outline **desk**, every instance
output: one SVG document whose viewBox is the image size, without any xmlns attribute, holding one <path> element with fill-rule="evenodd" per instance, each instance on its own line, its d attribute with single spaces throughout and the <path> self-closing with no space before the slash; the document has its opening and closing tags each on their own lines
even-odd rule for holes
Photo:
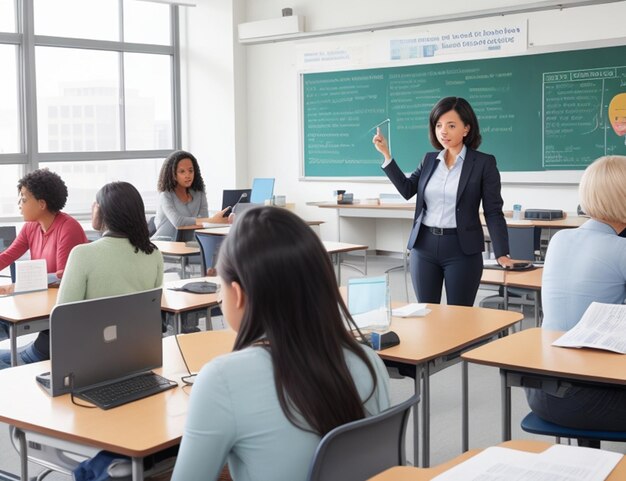
<svg viewBox="0 0 626 481">
<path fill-rule="evenodd" d="M 327 251 L 331 257 L 335 258 L 337 267 L 337 277 L 340 281 L 341 269 L 340 254 L 350 252 L 359 251 L 363 251 L 364 255 L 364 275 L 367 275 L 367 252 L 368 246 L 361 244 L 353 244 L 341 242 L 322 241 Z M 197 230 L 198 233 L 216 236 L 226 236 L 230 231 L 230 226 L 221 227 Z"/>
<path fill-rule="evenodd" d="M 477 454 L 482 450 L 477 450 L 468 451 L 468 452 L 436 467 L 427 469 L 405 466 L 393 467 L 369 479 L 369 481 L 429 481 L 446 471 Z M 551 446 L 549 443 L 537 441 L 509 441 L 498 445 L 501 447 L 536 453 L 542 452 Z M 626 479 L 626 456 L 617 465 L 611 473 L 606 479 L 606 481 L 618 481 Z"/>
<path fill-rule="evenodd" d="M 429 467 L 430 439 L 430 399 L 429 376 L 459 361 L 462 353 L 489 339 L 493 336 L 506 330 L 524 317 L 521 313 L 473 307 L 453 306 L 429 304 L 430 313 L 424 317 L 410 318 L 392 318 L 391 329 L 397 333 L 401 341 L 399 345 L 377 352 L 381 358 L 416 367 L 415 390 L 417 394 L 422 394 L 420 401 L 422 409 L 423 426 L 422 431 L 422 466 Z M 462 375 L 462 412 L 463 418 L 462 429 L 463 451 L 467 450 L 468 442 L 467 420 L 468 414 L 467 365 L 464 363 Z M 418 405 L 414 409 L 414 464 L 418 464 L 419 441 L 418 432 Z M 424 387 L 420 390 L 420 379 Z"/>
<path fill-rule="evenodd" d="M 174 314 L 176 321 L 177 333 L 181 333 L 181 314 L 187 312 L 202 309 L 209 309 L 218 305 L 218 298 L 216 293 L 210 294 L 199 294 L 182 291 L 174 291 L 169 289 L 172 288 L 180 287 L 191 281 L 187 279 L 181 279 L 181 280 L 164 283 L 160 310 Z M 193 279 L 193 282 L 200 282 L 204 281 L 211 282 L 218 282 L 218 279 L 214 277 L 201 277 L 203 278 Z M 210 329 L 210 314 L 207 318 L 207 329 Z"/>
<path fill-rule="evenodd" d="M 21 479 L 28 480 L 27 473 L 25 432 L 32 432 L 48 436 L 52 440 L 67 441 L 80 445 L 104 449 L 131 457 L 133 469 L 132 476 L 133 481 L 143 481 L 143 458 L 168 447 L 179 444 L 182 437 L 189 401 L 189 388 L 177 388 L 110 410 L 88 409 L 72 405 L 69 394 L 52 398 L 37 386 L 34 376 L 50 369 L 49 360 L 0 371 L 0 388 L 4 394 L 0 398 L 0 420 L 16 427 L 21 441 Z M 217 356 L 231 351 L 236 334 L 229 330 L 196 333 L 179 336 L 180 343 L 190 367 L 194 372 L 207 362 Z M 154 371 L 178 382 L 186 372 L 174 338 L 170 337 L 163 340 L 163 367 Z"/>
<path fill-rule="evenodd" d="M 161 251 L 162 255 L 175 257 L 179 258 L 181 265 L 181 277 L 185 279 L 186 273 L 186 267 L 188 258 L 191 256 L 199 255 L 200 251 L 199 247 L 188 247 L 185 242 L 165 241 L 151 241 Z"/>
<path fill-rule="evenodd" d="M 9 330 L 9 337 L 11 356 L 11 363 L 14 367 L 17 363 L 17 337 L 24 334 L 38 332 L 47 329 L 49 325 L 49 315 L 56 302 L 58 292 L 58 288 L 50 288 L 46 290 L 0 297 L 0 319 L 8 324 Z"/>
<path fill-rule="evenodd" d="M 535 292 L 534 303 L 534 308 L 535 326 L 539 328 L 539 311 L 541 307 L 541 294 L 543 267 L 539 267 L 531 270 L 521 271 L 511 271 L 503 269 L 484 269 L 481 278 L 481 284 L 504 286 L 504 309 L 508 310 L 509 294 L 509 288 L 514 287 Z"/>
<path fill-rule="evenodd" d="M 337 213 L 337 240 L 354 243 L 363 243 L 377 250 L 383 250 L 393 252 L 404 252 L 406 248 L 406 243 L 413 225 L 413 216 L 416 204 L 412 201 L 407 203 L 375 205 L 361 204 L 338 204 L 334 202 L 321 202 L 309 203 L 324 209 L 335 209 Z"/>
<path fill-rule="evenodd" d="M 540 328 L 534 328 L 511 335 L 463 354 L 462 359 L 466 361 L 500 368 L 502 405 L 502 432 L 503 440 L 509 440 L 511 436 L 511 394 L 510 390 L 512 386 L 522 386 L 522 382 L 530 380 L 541 383 L 545 382 L 556 383 L 563 381 L 584 381 L 588 383 L 607 385 L 626 385 L 626 356 L 606 351 L 593 349 L 579 349 L 555 347 L 550 344 L 564 333 L 556 331 L 547 331 Z"/>
<path fill-rule="evenodd" d="M 9 325 L 9 333 L 11 356 L 11 362 L 13 366 L 17 366 L 17 337 L 21 335 L 41 331 L 49 328 L 49 319 L 50 313 L 56 304 L 58 292 L 58 288 L 50 288 L 46 290 L 10 296 L 0 297 L 0 319 Z M 188 280 L 181 280 L 166 283 L 163 287 L 161 310 L 172 313 L 177 317 L 178 332 L 180 332 L 180 317 L 182 313 L 199 309 L 217 306 L 217 294 L 196 294 L 179 291 L 168 290 L 167 287 L 178 287 L 190 281 Z M 197 281 L 216 281 L 216 278 L 198 278 Z"/>
</svg>

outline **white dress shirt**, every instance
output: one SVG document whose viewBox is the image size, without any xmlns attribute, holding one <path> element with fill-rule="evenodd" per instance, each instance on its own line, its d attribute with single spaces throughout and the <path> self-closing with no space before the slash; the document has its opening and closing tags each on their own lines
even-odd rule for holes
<svg viewBox="0 0 626 481">
<path fill-rule="evenodd" d="M 457 156 L 453 166 L 448 168 L 445 162 L 445 157 L 446 149 L 442 150 L 437 157 L 439 161 L 436 168 L 426 186 L 424 194 L 425 208 L 424 214 L 422 220 L 423 224 L 431 227 L 448 228 L 456 228 L 456 200 L 459 182 L 463 164 L 467 149 L 465 145 Z"/>
</svg>

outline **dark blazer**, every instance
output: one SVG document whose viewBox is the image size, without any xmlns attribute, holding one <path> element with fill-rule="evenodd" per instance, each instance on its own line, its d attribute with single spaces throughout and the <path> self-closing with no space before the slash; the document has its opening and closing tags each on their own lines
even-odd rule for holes
<svg viewBox="0 0 626 481">
<path fill-rule="evenodd" d="M 494 156 L 467 148 L 466 156 L 463 162 L 456 199 L 456 212 L 457 234 L 463 251 L 467 256 L 484 251 L 484 236 L 479 214 L 481 201 L 496 258 L 509 253 L 507 228 L 502 209 L 503 205 L 500 177 Z M 424 198 L 425 188 L 439 162 L 437 158 L 438 152 L 431 152 L 426 154 L 420 166 L 407 178 L 394 160 L 383 169 L 400 194 L 407 200 L 416 194 L 416 208 L 414 216 L 414 226 L 410 236 L 408 248 L 413 249 L 420 227 L 422 214 L 425 207 Z"/>
</svg>

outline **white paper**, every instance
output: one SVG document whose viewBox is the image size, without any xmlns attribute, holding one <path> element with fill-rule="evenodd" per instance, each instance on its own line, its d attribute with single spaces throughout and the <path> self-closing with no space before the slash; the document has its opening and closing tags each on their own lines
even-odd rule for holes
<svg viewBox="0 0 626 481">
<path fill-rule="evenodd" d="M 16 279 L 14 291 L 15 293 L 35 291 L 38 290 L 45 290 L 48 286 L 47 265 L 45 259 L 34 260 L 16 261 Z"/>
<path fill-rule="evenodd" d="M 587 309 L 578 323 L 571 329 L 553 343 L 554 346 L 567 347 L 587 347 L 608 350 L 626 355 L 626 305 L 606 304 L 593 302 Z"/>
<path fill-rule="evenodd" d="M 622 454 L 596 449 L 562 445 L 555 445 L 540 453 L 532 453 L 500 447 L 492 447 L 486 449 L 477 455 L 434 478 L 433 481 L 455 481 L 459 480 L 470 481 L 604 481 L 621 459 Z"/>
<path fill-rule="evenodd" d="M 398 317 L 421 317 L 426 315 L 428 311 L 426 303 L 411 303 L 406 305 L 392 310 L 392 315 Z"/>
</svg>

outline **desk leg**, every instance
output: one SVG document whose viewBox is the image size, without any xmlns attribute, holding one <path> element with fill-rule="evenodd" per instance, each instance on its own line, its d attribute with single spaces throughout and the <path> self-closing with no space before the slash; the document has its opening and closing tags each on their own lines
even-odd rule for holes
<svg viewBox="0 0 626 481">
<path fill-rule="evenodd" d="M 20 469 L 21 473 L 20 480 L 28 480 L 28 461 L 27 444 L 26 439 L 25 432 L 20 429 L 14 428 L 18 438 L 20 455 Z"/>
<path fill-rule="evenodd" d="M 415 381 L 415 393 L 418 398 L 418 402 L 413 406 L 413 431 L 414 452 L 413 465 L 418 468 L 419 465 L 419 403 L 424 401 L 421 395 L 421 386 L 420 386 L 422 374 L 422 368 L 421 364 L 416 366 Z"/>
<path fill-rule="evenodd" d="M 144 481 L 144 473 L 143 458 L 139 457 L 132 457 L 132 481 Z"/>
<path fill-rule="evenodd" d="M 185 256 L 181 256 L 181 279 L 185 279 L 187 278 L 186 269 L 188 263 L 187 261 L 187 257 Z"/>
<path fill-rule="evenodd" d="M 10 349 L 11 359 L 11 366 L 18 366 L 17 349 L 17 325 L 14 323 L 10 323 L 9 326 Z"/>
<path fill-rule="evenodd" d="M 469 402 L 468 389 L 468 365 L 467 361 L 462 361 L 461 370 L 462 368 L 462 452 L 468 451 L 469 447 L 469 441 L 468 424 L 469 420 L 468 415 L 468 406 Z"/>
<path fill-rule="evenodd" d="M 511 440 L 511 388 L 507 384 L 507 374 L 504 370 L 500 370 L 501 384 L 502 417 L 502 440 L 507 441 Z"/>
<path fill-rule="evenodd" d="M 430 442 L 430 410 L 429 367 L 428 362 L 424 364 L 422 379 L 423 385 L 422 408 L 422 468 L 429 468 Z"/>
<path fill-rule="evenodd" d="M 367 249 L 365 249 L 364 252 L 364 276 L 367 276 L 367 266 L 368 268 L 367 259 Z"/>
</svg>

